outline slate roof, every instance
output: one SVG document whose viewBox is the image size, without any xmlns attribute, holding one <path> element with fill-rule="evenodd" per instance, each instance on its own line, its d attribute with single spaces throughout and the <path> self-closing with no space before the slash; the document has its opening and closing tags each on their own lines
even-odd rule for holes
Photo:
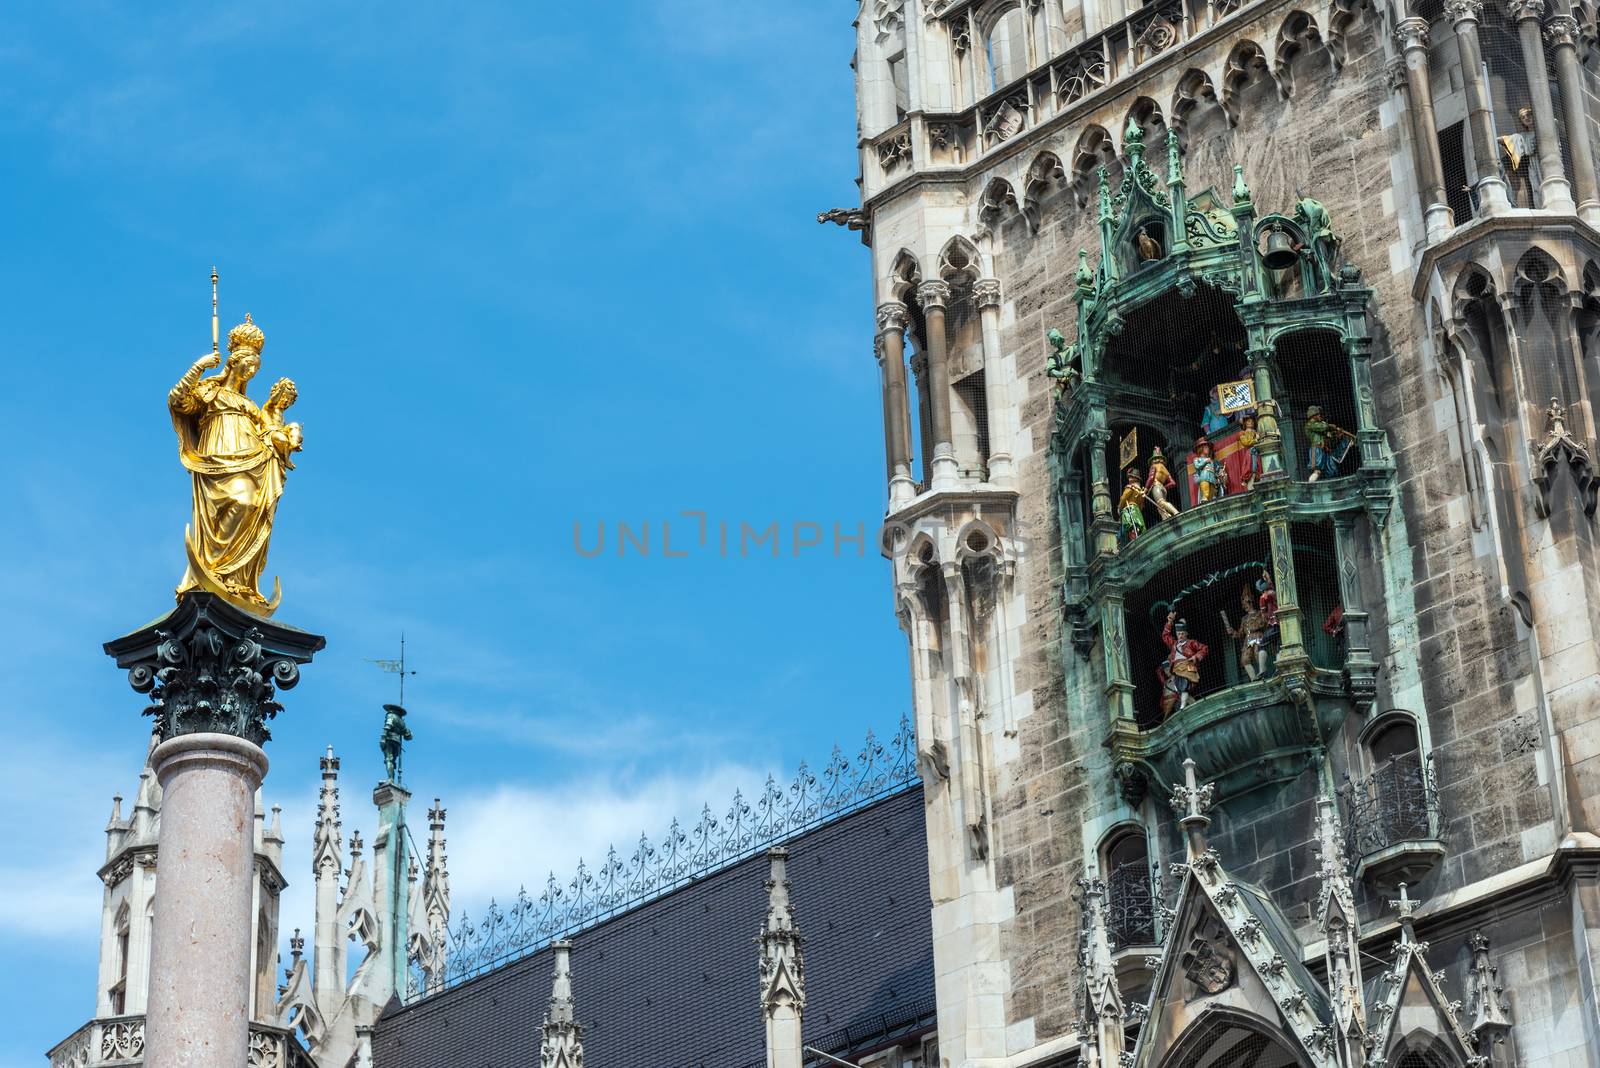
<svg viewBox="0 0 1600 1068">
<path fill-rule="evenodd" d="M 765 914 L 767 859 L 758 855 L 573 936 L 572 988 L 587 1061 L 596 1068 L 743 1068 L 764 1061 L 764 1031 L 759 1004 L 756 938 Z M 934 982 L 922 788 L 918 785 L 791 839 L 789 868 L 795 919 L 804 941 L 807 996 L 805 1043 L 834 1052 L 866 1048 L 888 1033 L 912 1034 L 932 1024 Z M 375 1068 L 534 1068 L 538 1062 L 539 1029 L 550 990 L 552 955 L 545 949 L 420 1002 L 392 1009 L 377 1023 L 373 1043 Z"/>
</svg>

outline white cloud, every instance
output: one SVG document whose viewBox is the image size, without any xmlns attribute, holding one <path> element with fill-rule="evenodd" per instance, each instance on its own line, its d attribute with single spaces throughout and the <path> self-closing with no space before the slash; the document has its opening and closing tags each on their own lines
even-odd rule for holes
<svg viewBox="0 0 1600 1068">
<path fill-rule="evenodd" d="M 724 762 L 696 772 L 664 773 L 642 782 L 597 777 L 550 785 L 504 784 L 483 793 L 464 795 L 450 804 L 446 831 L 454 908 L 478 915 L 492 897 L 503 904 L 524 886 L 536 897 L 551 871 L 563 885 L 571 877 L 581 856 L 593 870 L 604 861 L 608 846 L 614 845 L 626 861 L 642 832 L 654 843 L 659 842 L 673 817 L 692 826 L 705 803 L 719 819 L 738 788 L 748 800 L 763 781 L 767 772 L 753 765 Z"/>
</svg>

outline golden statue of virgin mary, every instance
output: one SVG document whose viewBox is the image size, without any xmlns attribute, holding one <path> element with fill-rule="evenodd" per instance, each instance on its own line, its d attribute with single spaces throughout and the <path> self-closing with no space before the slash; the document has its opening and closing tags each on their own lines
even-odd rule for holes
<svg viewBox="0 0 1600 1068">
<path fill-rule="evenodd" d="M 269 617 L 281 600 L 281 588 L 275 578 L 271 600 L 259 593 L 275 513 L 288 470 L 292 469 L 291 455 L 303 447 L 300 424 L 284 422 L 283 413 L 298 398 L 294 383 L 286 377 L 274 383 L 265 406 L 259 408 L 246 394 L 246 386 L 258 371 L 265 336 L 246 314 L 245 322 L 229 331 L 226 364 L 215 351 L 197 360 L 169 392 L 168 403 L 183 466 L 191 473 L 193 485 L 193 520 L 185 535 L 188 568 L 176 591 L 178 597 L 193 589 L 204 589 L 247 611 Z M 204 373 L 221 365 L 221 373 L 205 379 Z"/>
</svg>

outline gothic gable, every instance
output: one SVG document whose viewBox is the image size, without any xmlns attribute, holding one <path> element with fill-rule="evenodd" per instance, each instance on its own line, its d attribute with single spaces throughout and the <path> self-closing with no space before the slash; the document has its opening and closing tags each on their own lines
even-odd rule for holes
<svg viewBox="0 0 1600 1068">
<path fill-rule="evenodd" d="M 1457 1019 L 1461 1004 L 1447 1000 L 1439 979 L 1424 957 L 1427 944 L 1415 941 L 1407 924 L 1397 945 L 1395 965 L 1375 978 L 1369 1015 L 1374 1049 L 1379 1052 L 1383 1063 L 1394 1063 L 1405 1050 L 1442 1049 L 1448 1051 L 1450 1063 L 1469 1064 L 1476 1061 L 1473 1041 Z"/>
<path fill-rule="evenodd" d="M 1245 1042 L 1248 1034 L 1263 1036 L 1264 1043 L 1284 1045 L 1285 1063 L 1332 1066 L 1328 999 L 1301 963 L 1299 947 L 1285 921 L 1258 888 L 1230 880 L 1214 852 L 1209 849 L 1192 864 L 1174 866 L 1184 877 L 1174 921 L 1153 982 L 1148 1018 L 1134 1047 L 1134 1068 L 1146 1068 L 1185 1063 L 1200 1034 L 1211 1035 L 1207 1041 Z"/>
</svg>

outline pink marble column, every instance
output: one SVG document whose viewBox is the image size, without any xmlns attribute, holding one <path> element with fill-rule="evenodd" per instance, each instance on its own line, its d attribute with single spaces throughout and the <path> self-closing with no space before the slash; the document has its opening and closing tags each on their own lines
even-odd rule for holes
<svg viewBox="0 0 1600 1068">
<path fill-rule="evenodd" d="M 249 741 L 223 733 L 188 733 L 163 741 L 151 758 L 163 791 L 145 1034 L 146 1068 L 240 1068 L 247 1063 L 254 865 L 254 794 L 269 768 L 264 750 Z"/>
</svg>

